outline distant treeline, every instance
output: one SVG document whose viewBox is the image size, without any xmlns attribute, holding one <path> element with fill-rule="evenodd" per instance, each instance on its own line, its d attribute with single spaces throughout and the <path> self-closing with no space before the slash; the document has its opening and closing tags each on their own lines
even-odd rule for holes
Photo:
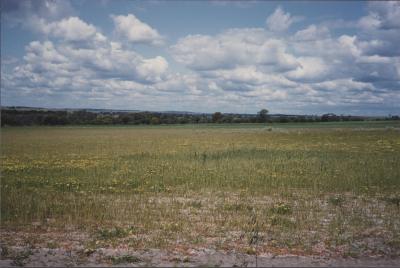
<svg viewBox="0 0 400 268">
<path fill-rule="evenodd" d="M 191 124 L 214 123 L 268 123 L 279 122 L 283 123 L 294 122 L 316 122 L 339 121 L 361 121 L 369 119 L 365 117 L 345 115 L 325 114 L 321 116 L 311 115 L 313 116 L 293 115 L 268 115 L 268 110 L 262 110 L 256 114 L 226 114 L 218 112 L 213 114 L 179 113 L 145 112 L 95 112 L 84 110 L 68 110 L 64 111 L 46 110 L 25 110 L 7 108 L 1 110 L 1 126 L 23 126 L 46 125 L 143 125 L 174 124 Z M 388 116 L 379 120 L 399 120 L 399 116 Z"/>
</svg>

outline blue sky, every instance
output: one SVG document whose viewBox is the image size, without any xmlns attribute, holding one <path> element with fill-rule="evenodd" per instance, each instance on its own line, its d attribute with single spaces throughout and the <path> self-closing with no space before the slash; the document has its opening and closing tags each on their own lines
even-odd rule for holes
<svg viewBox="0 0 400 268">
<path fill-rule="evenodd" d="M 83 1 L 2 0 L 1 45 L 1 104 L 48 107 L 134 109 L 158 111 L 167 110 L 180 110 L 202 112 L 225 112 L 254 113 L 266 107 L 273 113 L 318 114 L 329 112 L 341 114 L 383 115 L 400 113 L 400 40 L 400 2 L 326 1 L 127 1 L 87 0 Z"/>
</svg>

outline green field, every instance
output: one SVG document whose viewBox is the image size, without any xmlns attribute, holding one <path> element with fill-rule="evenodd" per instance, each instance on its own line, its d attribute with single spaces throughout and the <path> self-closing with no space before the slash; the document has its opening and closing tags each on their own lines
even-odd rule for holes
<svg viewBox="0 0 400 268">
<path fill-rule="evenodd" d="M 39 225 L 43 231 L 50 227 L 57 231 L 78 230 L 89 234 L 84 246 L 89 249 L 125 245 L 134 248 L 212 247 L 224 250 L 233 249 L 251 254 L 262 252 L 289 252 L 299 254 L 319 254 L 321 249 L 342 256 L 361 256 L 371 254 L 382 254 L 386 256 L 400 256 L 400 123 L 380 121 L 376 122 L 361 122 L 300 124 L 202 125 L 115 127 L 39 127 L 2 128 L 1 133 L 1 226 L 3 231 L 28 232 Z M 9 238 L 8 243 L 16 242 Z"/>
</svg>

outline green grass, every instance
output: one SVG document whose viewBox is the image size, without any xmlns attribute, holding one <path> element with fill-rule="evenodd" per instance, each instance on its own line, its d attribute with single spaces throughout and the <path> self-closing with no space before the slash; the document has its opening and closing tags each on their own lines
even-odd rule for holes
<svg viewBox="0 0 400 268">
<path fill-rule="evenodd" d="M 248 243 L 242 239 L 244 233 L 250 232 L 249 219 L 256 217 L 260 239 L 258 250 L 270 251 L 275 248 L 308 252 L 312 252 L 315 245 L 322 242 L 332 250 L 338 247 L 351 248 L 355 242 L 364 246 L 357 254 L 368 251 L 377 252 L 383 247 L 386 254 L 398 254 L 399 248 L 394 246 L 400 238 L 400 220 L 398 202 L 400 195 L 400 134 L 397 122 L 355 122 L 307 124 L 273 124 L 271 132 L 268 125 L 257 124 L 237 125 L 200 125 L 141 127 L 42 127 L 2 128 L 1 226 L 5 229 L 27 230 L 36 222 L 61 229 L 74 228 L 91 233 L 91 246 L 123 243 L 135 248 L 167 248 L 179 244 L 246 250 Z M 376 245 L 365 242 L 367 237 L 372 238 Z M 373 227 L 381 230 L 372 233 Z"/>
</svg>

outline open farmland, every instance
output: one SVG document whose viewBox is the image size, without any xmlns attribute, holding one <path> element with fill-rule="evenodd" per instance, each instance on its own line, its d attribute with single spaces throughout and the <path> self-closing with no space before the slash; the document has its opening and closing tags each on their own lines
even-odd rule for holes
<svg viewBox="0 0 400 268">
<path fill-rule="evenodd" d="M 14 264 L 29 264 L 37 249 L 64 250 L 73 265 L 93 261 L 105 264 L 133 263 L 138 265 L 153 264 L 154 256 L 146 258 L 149 249 L 169 252 L 163 260 L 170 265 L 188 265 L 211 264 L 204 260 L 196 260 L 201 251 L 211 250 L 243 256 L 243 260 L 228 264 L 255 265 L 253 258 L 280 255 L 317 256 L 329 258 L 357 257 L 362 258 L 374 256 L 399 259 L 400 253 L 400 124 L 395 122 L 374 122 L 350 123 L 304 124 L 245 125 L 129 127 L 38 127 L 4 128 L 1 133 L 2 152 L 1 159 L 1 216 L 2 258 L 12 260 Z"/>
</svg>

